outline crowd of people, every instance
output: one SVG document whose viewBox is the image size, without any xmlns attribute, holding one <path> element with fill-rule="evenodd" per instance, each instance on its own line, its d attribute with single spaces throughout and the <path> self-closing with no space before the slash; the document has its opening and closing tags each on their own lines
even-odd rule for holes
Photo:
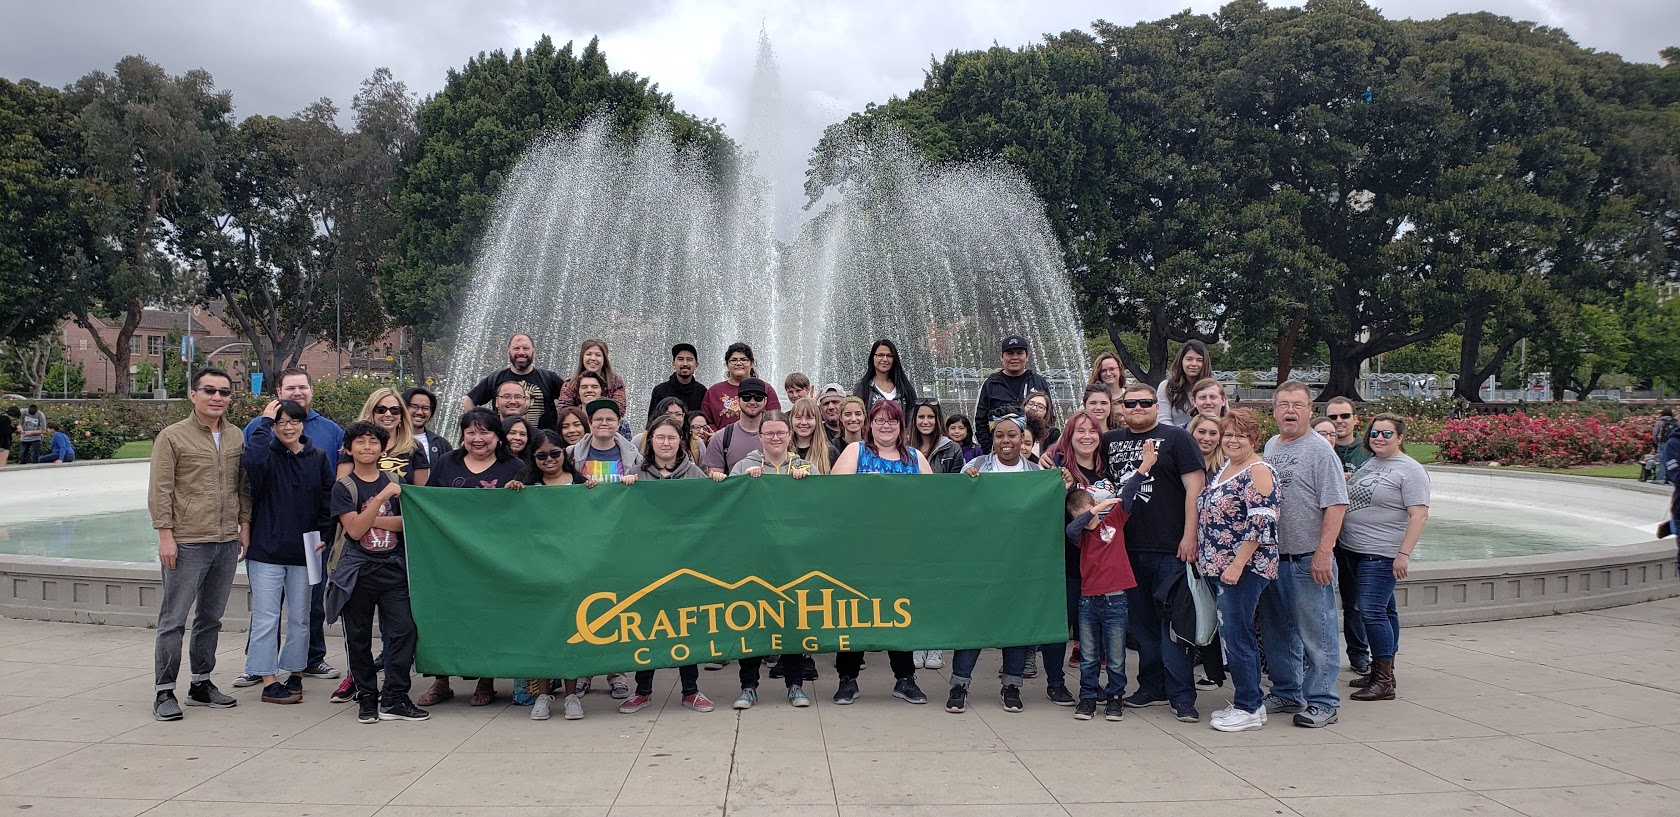
<svg viewBox="0 0 1680 817">
<path fill-rule="evenodd" d="M 1335 398 L 1316 419 L 1308 387 L 1294 380 L 1279 384 L 1270 408 L 1278 434 L 1264 440 L 1256 411 L 1230 407 L 1202 343 L 1185 342 L 1159 386 L 1129 381 L 1117 356 L 1100 354 L 1071 414 L 1063 420 L 1025 339 L 1011 334 L 999 343 L 1000 368 L 982 383 L 971 416 L 918 393 L 891 339 L 875 342 L 856 384 L 815 386 L 805 373 L 788 374 L 780 393 L 759 376 L 751 346 L 733 343 L 722 354 L 727 379 L 708 386 L 696 379 L 700 351 L 687 342 L 671 347 L 671 377 L 651 389 L 647 416 L 630 423 L 627 385 L 601 340 L 584 341 L 571 377 L 540 368 L 531 336 L 516 333 L 507 343 L 508 366 L 487 375 L 464 394 L 455 429 L 432 429 L 440 398 L 425 388 L 375 390 L 346 428 L 314 411 L 310 375 L 299 368 L 280 373 L 276 397 L 243 431 L 223 422 L 234 388 L 226 372 L 205 368 L 191 378 L 191 416 L 164 429 L 154 445 L 149 502 L 165 581 L 157 628 L 155 718 L 174 721 L 184 714 L 175 692 L 188 611 L 194 607 L 185 705 L 227 709 L 238 703 L 212 683 L 221 618 L 239 559 L 247 562 L 252 601 L 245 665 L 234 687 L 261 686 L 261 701 L 291 705 L 303 700 L 303 678 L 340 679 L 328 661 L 324 625 L 342 620 L 349 671 L 329 700 L 358 705 L 360 721 L 417 720 L 455 696 L 450 677 L 433 678 L 417 700 L 409 696 L 417 635 L 409 600 L 401 505 L 406 486 L 525 490 L 671 479 L 806 478 L 859 474 L 992 474 L 1055 469 L 1066 486 L 1064 560 L 1068 638 L 1037 645 L 1001 645 L 1000 704 L 1020 712 L 1024 679 L 1044 675 L 1046 698 L 1082 719 L 1122 720 L 1126 708 L 1169 706 L 1179 721 L 1198 722 L 1197 691 L 1231 685 L 1231 704 L 1210 716 L 1213 729 L 1249 732 L 1279 713 L 1308 729 L 1338 722 L 1341 698 L 1336 686 L 1344 641 L 1357 701 L 1394 699 L 1399 630 L 1394 595 L 1428 519 L 1429 476 L 1405 451 L 1406 421 L 1386 413 L 1362 421 L 1353 402 Z M 806 707 L 820 673 L 813 655 L 738 660 L 736 710 L 756 706 L 765 664 L 793 707 Z M 514 699 L 530 705 L 532 719 L 581 718 L 593 678 L 514 679 Z M 944 649 L 887 652 L 895 698 L 925 705 L 916 671 L 947 667 Z M 653 701 L 653 670 L 604 679 L 620 713 L 636 712 Z M 964 713 L 980 650 L 952 652 L 946 711 Z M 833 660 L 835 705 L 857 701 L 864 654 L 842 651 Z M 713 711 L 695 665 L 678 668 L 684 707 Z M 1195 637 L 1196 599 L 1205 585 L 1220 614 L 1216 638 Z M 481 707 L 497 700 L 496 678 L 476 678 L 469 704 Z M 1138 651 L 1138 678 L 1129 695 L 1125 650 Z"/>
</svg>

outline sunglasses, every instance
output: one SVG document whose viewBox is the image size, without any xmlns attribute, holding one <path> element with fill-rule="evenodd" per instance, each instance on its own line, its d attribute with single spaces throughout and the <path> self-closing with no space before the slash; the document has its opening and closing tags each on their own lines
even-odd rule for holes
<svg viewBox="0 0 1680 817">
<path fill-rule="evenodd" d="M 227 388 L 221 388 L 206 386 L 198 387 L 197 391 L 209 396 L 228 397 L 233 393 L 231 389 Z"/>
<path fill-rule="evenodd" d="M 546 461 L 552 459 L 563 459 L 565 452 L 562 450 L 551 450 L 549 451 L 542 451 L 536 452 L 532 455 L 534 460 L 539 461 Z"/>
<path fill-rule="evenodd" d="M 1134 408 L 1141 407 L 1146 408 L 1153 407 L 1157 404 L 1157 400 L 1151 398 L 1149 399 L 1125 399 L 1121 401 L 1121 405 L 1126 408 Z"/>
<path fill-rule="evenodd" d="M 372 410 L 372 415 L 400 414 L 402 410 L 400 406 L 375 406 Z"/>
<path fill-rule="evenodd" d="M 1346 413 L 1326 414 L 1327 418 L 1331 420 L 1347 420 L 1353 418 L 1355 415 L 1351 412 Z"/>
<path fill-rule="evenodd" d="M 923 398 L 916 401 L 914 405 L 917 407 L 931 407 L 938 408 L 940 407 L 940 403 L 937 399 Z"/>
<path fill-rule="evenodd" d="M 740 394 L 739 399 L 744 402 L 763 402 L 767 400 L 766 395 L 758 394 Z"/>
<path fill-rule="evenodd" d="M 1388 439 L 1395 437 L 1397 432 L 1390 429 L 1372 429 L 1368 432 L 1368 436 L 1373 439 L 1381 438 Z"/>
</svg>

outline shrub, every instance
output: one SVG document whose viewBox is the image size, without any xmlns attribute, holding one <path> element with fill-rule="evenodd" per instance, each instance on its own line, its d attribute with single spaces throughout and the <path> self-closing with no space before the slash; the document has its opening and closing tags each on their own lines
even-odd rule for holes
<svg viewBox="0 0 1680 817">
<path fill-rule="evenodd" d="M 1583 416 L 1560 413 L 1556 416 L 1534 416 L 1524 413 L 1485 415 L 1445 421 L 1441 430 L 1428 440 L 1440 446 L 1439 456 L 1442 461 L 1457 463 L 1496 461 L 1503 464 L 1563 468 L 1599 463 L 1632 463 L 1648 451 L 1653 418 L 1648 416 L 1629 416 L 1613 421 L 1602 415 Z"/>
</svg>

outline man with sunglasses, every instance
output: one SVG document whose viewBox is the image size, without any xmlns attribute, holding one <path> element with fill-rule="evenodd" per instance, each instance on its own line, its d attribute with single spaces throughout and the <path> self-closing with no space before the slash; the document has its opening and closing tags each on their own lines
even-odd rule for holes
<svg viewBox="0 0 1680 817">
<path fill-rule="evenodd" d="M 1102 435 L 1102 448 L 1109 479 L 1119 486 L 1141 470 L 1145 448 L 1155 441 L 1157 457 L 1154 467 L 1141 480 L 1123 531 L 1137 586 L 1128 591 L 1129 631 L 1137 641 L 1139 653 L 1138 690 L 1122 702 L 1132 708 L 1170 704 L 1178 721 L 1198 722 L 1190 650 L 1172 639 L 1170 610 L 1163 601 L 1174 584 L 1185 580 L 1185 564 L 1197 558 L 1196 503 L 1205 483 L 1204 460 L 1194 440 L 1184 429 L 1160 422 L 1155 387 L 1139 380 L 1128 384 L 1117 407 L 1125 425 Z"/>
<path fill-rule="evenodd" d="M 1023 336 L 1011 334 L 1000 342 L 1000 360 L 1002 368 L 989 376 L 981 385 L 973 418 L 977 442 L 985 452 L 991 453 L 991 440 L 990 423 L 1004 415 L 1006 409 L 1013 410 L 1022 405 L 1031 391 L 1040 391 L 1047 395 L 1052 393 L 1048 380 L 1029 368 L 1030 358 L 1029 344 Z"/>
<path fill-rule="evenodd" d="M 155 680 L 154 717 L 160 721 L 179 721 L 183 716 L 175 691 L 187 614 L 196 606 L 189 655 L 191 677 L 187 705 L 230 709 L 238 702 L 216 688 L 209 678 L 215 667 L 221 621 L 239 560 L 249 542 L 251 505 L 241 462 L 244 434 L 224 421 L 232 396 L 232 378 L 221 369 L 205 368 L 194 374 L 190 386 L 191 415 L 161 431 L 153 444 L 147 504 L 158 537 L 163 589 L 159 606 L 154 660 Z"/>
<path fill-rule="evenodd" d="M 1356 573 L 1358 555 L 1346 550 L 1339 543 L 1332 549 L 1337 568 L 1338 590 L 1342 610 L 1343 630 L 1350 667 L 1356 674 L 1370 675 L 1370 650 L 1363 623 L 1357 609 L 1358 591 Z M 1345 477 L 1349 477 L 1373 457 L 1360 438 L 1361 423 L 1352 400 L 1339 396 L 1329 399 L 1326 409 L 1327 416 L 1334 426 L 1336 438 L 1332 445 L 1340 461 Z"/>
<path fill-rule="evenodd" d="M 748 377 L 740 381 L 735 400 L 740 413 L 739 419 L 716 431 L 702 454 L 701 467 L 715 480 L 722 480 L 740 462 L 753 452 L 763 450 L 760 438 L 760 430 L 768 402 L 769 389 L 763 381 L 756 377 Z"/>
</svg>

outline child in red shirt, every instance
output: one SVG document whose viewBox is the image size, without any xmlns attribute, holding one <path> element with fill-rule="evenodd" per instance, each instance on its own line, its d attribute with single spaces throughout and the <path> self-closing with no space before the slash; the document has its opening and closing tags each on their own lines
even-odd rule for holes
<svg viewBox="0 0 1680 817">
<path fill-rule="evenodd" d="M 1069 489 L 1065 506 L 1070 520 L 1066 530 L 1069 541 L 1078 547 L 1081 590 L 1078 611 L 1078 625 L 1081 656 L 1079 699 L 1074 712 L 1075 719 L 1088 720 L 1094 716 L 1098 699 L 1101 664 L 1107 663 L 1107 682 L 1101 691 L 1106 697 L 1105 720 L 1120 721 L 1124 715 L 1121 700 L 1125 687 L 1125 646 L 1128 611 L 1125 591 L 1137 586 L 1125 544 L 1124 529 L 1134 497 L 1156 461 L 1157 441 L 1149 441 L 1138 470 L 1120 486 L 1119 495 L 1097 502 L 1084 488 Z"/>
</svg>

